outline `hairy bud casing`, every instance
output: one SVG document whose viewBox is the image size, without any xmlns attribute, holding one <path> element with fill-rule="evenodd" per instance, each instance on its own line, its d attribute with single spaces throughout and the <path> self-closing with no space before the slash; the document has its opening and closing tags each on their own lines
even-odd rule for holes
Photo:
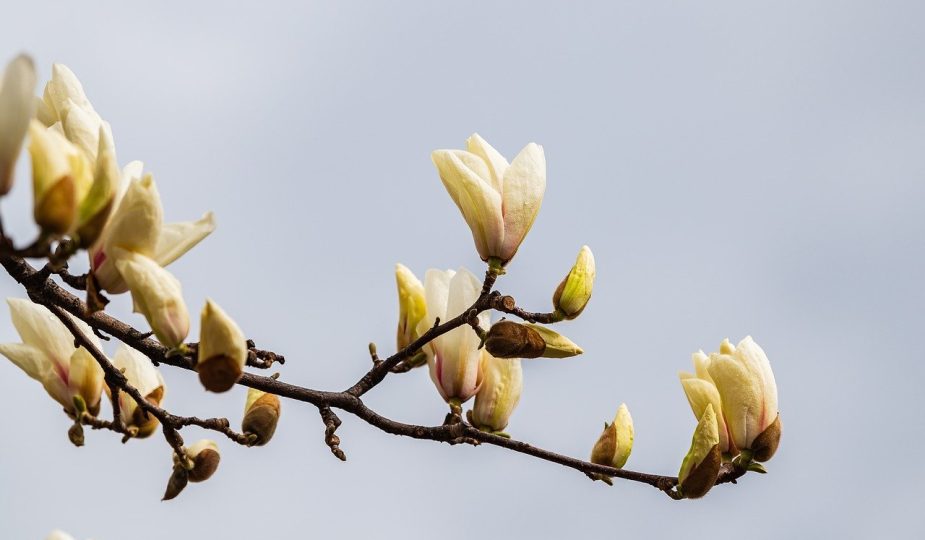
<svg viewBox="0 0 925 540">
<path fill-rule="evenodd" d="M 278 396 L 250 388 L 248 391 L 244 417 L 242 421 L 242 432 L 248 436 L 253 436 L 253 445 L 260 446 L 267 444 L 274 434 L 280 417 L 281 405 Z"/>
</svg>

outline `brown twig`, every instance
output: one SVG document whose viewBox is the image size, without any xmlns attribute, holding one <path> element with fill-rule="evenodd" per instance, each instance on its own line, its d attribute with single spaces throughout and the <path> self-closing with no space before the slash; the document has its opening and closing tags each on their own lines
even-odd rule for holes
<svg viewBox="0 0 925 540">
<path fill-rule="evenodd" d="M 492 445 L 568 467 L 589 475 L 600 475 L 648 484 L 661 490 L 673 498 L 677 498 L 677 478 L 598 465 L 533 446 L 527 443 L 481 431 L 462 421 L 436 426 L 426 426 L 407 424 L 384 417 L 366 406 L 360 397 L 377 385 L 403 361 L 413 357 L 425 344 L 457 327 L 469 324 L 473 315 L 489 309 L 494 309 L 517 316 L 527 321 L 552 322 L 555 314 L 526 312 L 518 308 L 511 297 L 489 292 L 490 286 L 484 286 L 483 292 L 473 305 L 458 316 L 444 322 L 436 321 L 435 325 L 406 348 L 377 363 L 355 384 L 346 390 L 337 392 L 317 390 L 290 384 L 274 378 L 245 373 L 238 384 L 318 407 L 326 427 L 326 442 L 338 458 L 339 442 L 334 433 L 339 422 L 331 409 L 336 408 L 352 414 L 384 432 L 407 437 L 457 444 L 461 442 Z M 194 369 L 188 359 L 179 355 L 168 356 L 167 349 L 144 333 L 102 312 L 91 312 L 84 303 L 20 258 L 0 254 L 0 262 L 11 276 L 24 286 L 32 300 L 51 309 L 94 356 L 110 377 L 146 410 L 161 420 L 168 440 L 175 449 L 183 446 L 178 430 L 185 425 L 194 425 L 220 431 L 238 443 L 239 434 L 221 427 L 221 419 L 202 420 L 175 416 L 149 403 L 125 381 L 124 377 L 80 331 L 64 311 L 82 320 L 95 329 L 113 336 L 146 355 L 154 362 L 190 370 Z M 716 484 L 733 483 L 746 472 L 724 465 Z"/>
</svg>

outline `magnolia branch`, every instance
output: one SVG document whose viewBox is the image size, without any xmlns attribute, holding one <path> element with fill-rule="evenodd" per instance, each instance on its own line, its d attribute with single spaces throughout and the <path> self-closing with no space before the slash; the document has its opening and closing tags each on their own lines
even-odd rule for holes
<svg viewBox="0 0 925 540">
<path fill-rule="evenodd" d="M 513 298 L 491 290 L 497 275 L 488 272 L 480 295 L 471 307 L 452 319 L 440 321 L 408 346 L 385 359 L 379 359 L 373 345 L 370 351 L 374 366 L 353 385 L 344 391 L 323 391 L 291 384 L 271 377 L 245 373 L 238 384 L 318 407 L 325 429 L 325 442 L 339 459 L 346 460 L 335 431 L 341 422 L 332 409 L 344 410 L 386 433 L 414 438 L 454 444 L 488 444 L 568 467 L 595 478 L 602 476 L 639 482 L 658 488 L 673 498 L 680 498 L 675 488 L 678 482 L 676 477 L 639 472 L 600 465 L 563 455 L 516 440 L 481 431 L 457 417 L 437 426 L 425 426 L 402 423 L 383 416 L 366 406 L 361 397 L 383 381 L 390 372 L 408 371 L 405 362 L 411 359 L 430 341 L 458 327 L 470 325 L 478 331 L 477 315 L 489 309 L 512 315 L 528 322 L 553 322 L 557 314 L 528 312 L 517 307 Z M 175 415 L 147 401 L 64 312 L 85 321 L 95 332 L 112 336 L 147 356 L 155 365 L 164 364 L 188 370 L 195 370 L 194 354 L 174 354 L 147 334 L 102 312 L 92 312 L 84 302 L 54 282 L 50 275 L 63 273 L 62 279 L 69 284 L 78 284 L 82 281 L 59 270 L 53 272 L 48 266 L 38 271 L 20 257 L 6 253 L 0 255 L 0 263 L 15 280 L 24 286 L 31 300 L 50 309 L 74 335 L 77 343 L 86 348 L 102 367 L 113 394 L 114 422 L 109 422 L 84 414 L 81 422 L 96 429 L 107 429 L 125 434 L 118 415 L 118 392 L 125 392 L 147 413 L 155 416 L 161 423 L 165 438 L 182 459 L 183 441 L 179 430 L 191 425 L 222 433 L 238 444 L 249 445 L 248 437 L 231 429 L 228 420 L 223 418 L 202 419 Z M 253 342 L 249 342 L 248 366 L 264 369 L 285 361 L 281 355 L 255 348 Z M 715 484 L 734 483 L 747 471 L 725 463 Z M 195 354 L 196 344 L 188 344 Z"/>
</svg>

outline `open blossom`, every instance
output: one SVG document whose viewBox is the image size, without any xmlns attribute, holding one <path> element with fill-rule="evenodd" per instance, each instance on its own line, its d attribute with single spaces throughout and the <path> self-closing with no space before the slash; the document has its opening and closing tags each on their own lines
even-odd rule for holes
<svg viewBox="0 0 925 540">
<path fill-rule="evenodd" d="M 478 251 L 482 260 L 504 266 L 514 256 L 538 214 L 546 188 L 546 164 L 542 147 L 534 143 L 528 144 L 510 163 L 496 150 L 476 133 L 467 139 L 467 150 L 437 150 L 432 153 L 432 159 L 448 192 L 462 213 L 471 230 Z"/>
<path fill-rule="evenodd" d="M 123 172 L 124 191 L 116 195 L 113 211 L 97 243 L 89 250 L 91 271 L 100 289 L 116 294 L 128 291 L 128 285 L 116 265 L 117 250 L 136 253 L 151 259 L 161 267 L 165 267 L 180 257 L 212 232 L 215 228 L 213 215 L 210 211 L 197 221 L 164 224 L 161 201 L 152 175 L 148 174 L 142 177 L 142 163 L 132 161 Z"/>
<path fill-rule="evenodd" d="M 166 386 L 163 377 L 147 356 L 122 343 L 112 361 L 113 365 L 124 374 L 129 384 L 138 390 L 150 404 L 161 406 L 166 390 Z M 152 415 L 145 412 L 130 395 L 124 392 L 119 392 L 120 416 L 122 421 L 126 427 L 137 431 L 135 437 L 142 438 L 150 436 L 158 426 L 158 420 Z M 106 392 L 110 392 L 107 385 Z"/>
<path fill-rule="evenodd" d="M 32 59 L 26 55 L 21 54 L 11 61 L 0 76 L 0 197 L 10 191 L 13 181 L 13 173 L 31 119 L 34 115 L 35 109 L 33 93 L 36 85 L 36 75 Z"/>
<path fill-rule="evenodd" d="M 60 320 L 46 308 L 25 299 L 9 298 L 8 302 L 13 323 L 23 342 L 0 344 L 0 352 L 34 379 L 40 382 L 51 397 L 60 404 L 72 415 L 76 414 L 75 398 L 82 400 L 90 414 L 96 415 L 99 411 L 104 379 L 102 368 L 84 347 L 75 348 L 73 336 Z M 88 326 L 77 318 L 73 320 L 83 333 L 96 347 L 101 349 L 99 340 Z"/>
<path fill-rule="evenodd" d="M 474 396 L 481 385 L 481 363 L 480 339 L 469 327 L 464 325 L 439 336 L 425 346 L 431 377 L 441 396 L 449 403 L 462 403 Z M 461 314 L 475 302 L 481 292 L 482 283 L 470 272 L 462 267 L 457 273 L 451 270 L 442 271 L 431 269 L 426 272 L 424 285 L 427 308 L 427 315 L 419 325 L 420 333 L 433 326 L 436 318 L 446 321 Z M 482 327 L 488 327 L 490 314 L 483 312 L 477 316 Z"/>
</svg>

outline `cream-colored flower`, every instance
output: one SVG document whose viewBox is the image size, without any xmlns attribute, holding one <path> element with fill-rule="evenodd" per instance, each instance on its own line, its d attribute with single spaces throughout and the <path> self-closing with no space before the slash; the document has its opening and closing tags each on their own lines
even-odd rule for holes
<svg viewBox="0 0 925 540">
<path fill-rule="evenodd" d="M 57 129 L 84 152 L 90 162 L 96 162 L 98 151 L 100 145 L 99 136 L 101 129 L 109 129 L 88 99 L 80 82 L 74 73 L 64 64 L 54 64 L 52 68 L 52 77 L 46 85 L 42 97 L 38 102 L 37 118 L 47 127 Z"/>
<path fill-rule="evenodd" d="M 208 298 L 201 313 L 200 338 L 198 349 L 198 359 L 196 367 L 201 382 L 206 389 L 215 392 L 224 392 L 231 388 L 242 376 L 248 353 L 245 335 L 235 322 L 216 304 Z"/>
<path fill-rule="evenodd" d="M 510 417 L 520 401 L 523 387 L 523 379 L 521 359 L 506 359 L 496 358 L 483 349 L 482 367 L 483 382 L 476 396 L 469 420 L 476 427 L 484 431 L 501 432 L 507 427 Z"/>
<path fill-rule="evenodd" d="M 90 413 L 96 415 L 99 411 L 104 378 L 102 369 L 89 352 L 82 347 L 75 349 L 73 336 L 59 319 L 46 308 L 25 299 L 8 298 L 8 302 L 13 323 L 21 338 L 23 343 L 0 344 L 0 352 L 32 378 L 40 382 L 51 397 L 65 408 L 69 414 L 76 415 L 75 398 L 83 402 Z M 101 350 L 100 342 L 87 325 L 78 319 L 73 320 L 90 342 Z"/>
<path fill-rule="evenodd" d="M 591 296 L 596 273 L 594 258 L 589 246 L 582 246 L 575 263 L 568 274 L 562 281 L 554 293 L 553 302 L 554 307 L 565 319 L 573 319 L 579 316 L 586 306 Z"/>
<path fill-rule="evenodd" d="M 725 339 L 718 353 L 712 353 L 707 368 L 721 399 L 723 412 L 732 441 L 741 450 L 749 449 L 758 461 L 767 461 L 776 450 L 780 432 L 777 387 L 767 356 L 751 337 L 747 336 L 734 347 Z M 769 429 L 773 432 L 761 437 Z M 760 440 L 760 445 L 753 444 Z"/>
<path fill-rule="evenodd" d="M 31 120 L 35 113 L 33 93 L 36 85 L 36 75 L 33 62 L 29 56 L 22 54 L 10 61 L 0 77 L 0 197 L 9 192 L 13 183 L 13 173 Z"/>
<path fill-rule="evenodd" d="M 215 228 L 213 215 L 210 211 L 197 221 L 163 224 L 163 209 L 153 176 L 149 174 L 142 176 L 142 163 L 133 161 L 123 171 L 123 190 L 116 194 L 113 203 L 114 209 L 97 243 L 89 250 L 91 270 L 99 288 L 115 295 L 128 290 L 128 285 L 118 269 L 115 255 L 121 250 L 146 256 L 162 267 L 166 267 L 193 247 L 212 232 Z"/>
<path fill-rule="evenodd" d="M 176 278 L 150 258 L 134 252 L 116 250 L 116 268 L 126 281 L 131 291 L 135 312 L 143 314 L 160 342 L 170 348 L 179 347 L 188 334 L 190 325 L 188 311 L 183 297 L 180 283 Z"/>
<path fill-rule="evenodd" d="M 533 143 L 528 144 L 510 163 L 478 134 L 473 134 L 467 141 L 467 150 L 437 150 L 432 153 L 432 159 L 448 192 L 462 213 L 471 230 L 478 252 L 483 260 L 503 267 L 513 257 L 530 229 L 540 209 L 546 186 L 546 164 L 542 147 Z"/>
<path fill-rule="evenodd" d="M 122 372 L 131 386 L 137 389 L 142 396 L 150 403 L 158 407 L 162 404 L 166 391 L 166 387 L 163 377 L 147 356 L 122 343 L 112 361 L 114 366 Z M 124 425 L 130 429 L 137 430 L 135 437 L 140 438 L 149 437 L 155 431 L 159 424 L 155 416 L 144 411 L 133 398 L 124 392 L 119 392 L 120 417 Z M 107 385 L 106 392 L 111 396 L 110 391 Z"/>
<path fill-rule="evenodd" d="M 470 327 L 465 325 L 454 329 L 436 338 L 424 347 L 432 379 L 442 397 L 449 403 L 462 403 L 474 396 L 481 385 L 481 362 L 480 339 Z M 419 324 L 419 333 L 433 326 L 436 318 L 447 321 L 461 314 L 476 301 L 481 291 L 481 282 L 470 272 L 462 267 L 457 273 L 451 270 L 442 271 L 431 269 L 426 272 L 424 285 L 427 308 L 427 315 Z M 488 326 L 490 316 L 486 311 L 477 316 L 483 328 Z"/>
</svg>

